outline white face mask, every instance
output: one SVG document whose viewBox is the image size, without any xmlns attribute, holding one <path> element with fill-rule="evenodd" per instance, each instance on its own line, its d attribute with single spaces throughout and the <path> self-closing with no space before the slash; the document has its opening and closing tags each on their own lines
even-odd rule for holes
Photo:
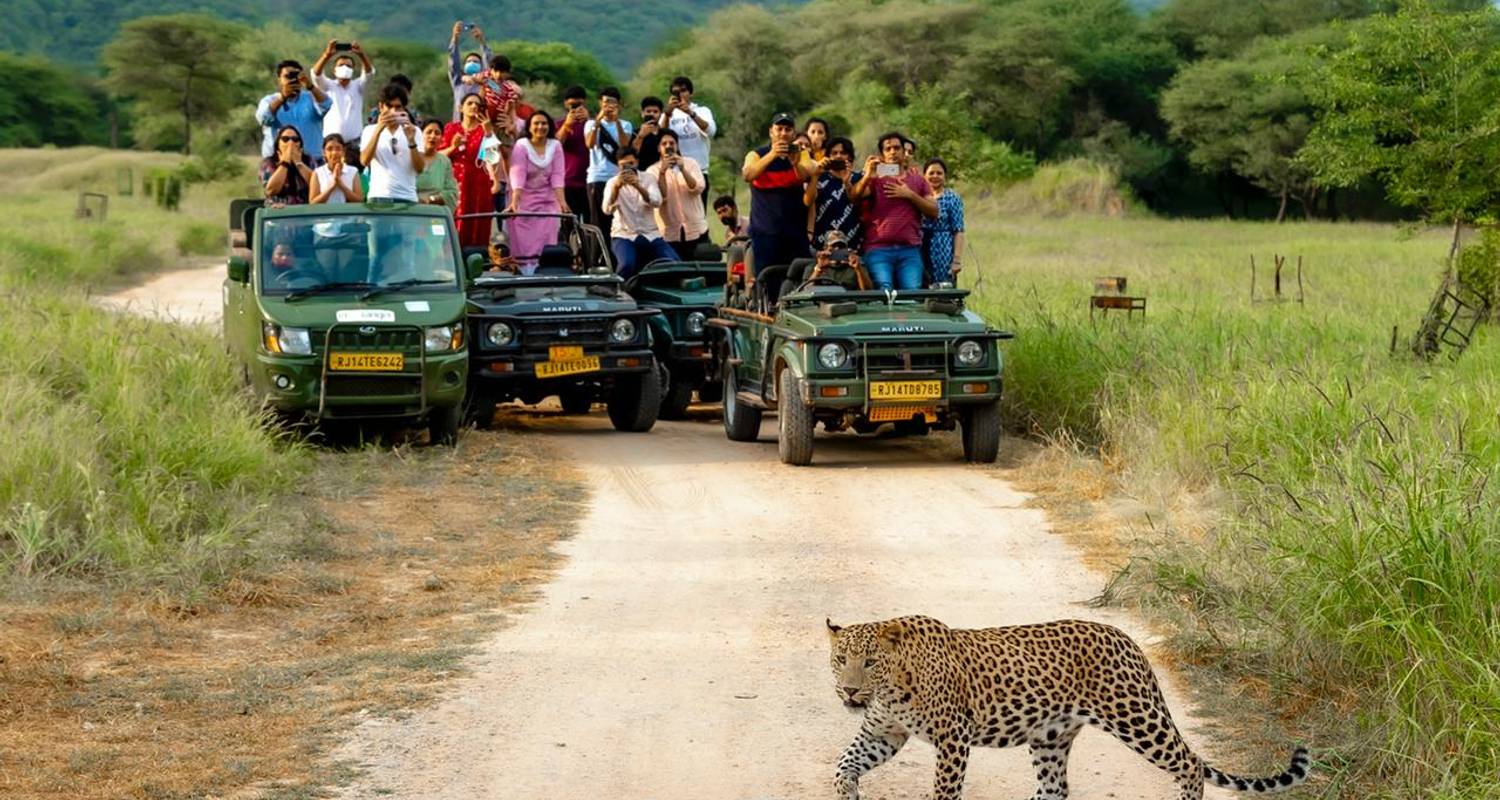
<svg viewBox="0 0 1500 800">
<path fill-rule="evenodd" d="M 341 64 L 334 67 L 334 75 L 337 79 L 344 80 L 352 79 L 354 75 L 354 70 L 352 66 L 345 64 Z"/>
</svg>

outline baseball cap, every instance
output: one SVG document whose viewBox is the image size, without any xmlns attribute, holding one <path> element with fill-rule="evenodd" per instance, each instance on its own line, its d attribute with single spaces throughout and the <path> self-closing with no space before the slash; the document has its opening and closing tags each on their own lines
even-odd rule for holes
<svg viewBox="0 0 1500 800">
<path fill-rule="evenodd" d="M 774 126 L 784 124 L 790 126 L 795 127 L 795 122 L 793 117 L 790 113 L 784 112 L 780 112 L 774 115 L 771 124 Z"/>
</svg>

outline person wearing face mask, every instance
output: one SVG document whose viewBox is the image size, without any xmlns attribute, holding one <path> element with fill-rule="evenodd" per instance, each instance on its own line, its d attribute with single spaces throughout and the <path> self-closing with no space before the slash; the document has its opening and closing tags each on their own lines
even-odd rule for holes
<svg viewBox="0 0 1500 800">
<path fill-rule="evenodd" d="M 448 74 L 453 93 L 452 121 L 456 122 L 461 120 L 461 107 L 464 97 L 482 92 L 482 85 L 479 77 L 492 57 L 492 52 L 479 25 L 465 22 L 455 21 L 448 47 L 449 65 Z M 460 58 L 459 49 L 459 39 L 466 28 L 471 30 L 474 40 L 479 43 L 480 52 L 466 52 Z"/>
<path fill-rule="evenodd" d="M 358 166 L 359 140 L 363 127 L 364 110 L 363 95 L 369 79 L 376 70 L 358 42 L 344 44 L 345 51 L 338 50 L 340 43 L 330 40 L 312 69 L 317 85 L 329 97 L 331 104 L 323 119 L 323 137 L 336 134 L 346 143 L 346 162 Z M 324 74 L 324 68 L 331 57 L 334 63 L 332 79 Z M 362 62 L 362 72 L 355 77 L 355 56 Z"/>
</svg>

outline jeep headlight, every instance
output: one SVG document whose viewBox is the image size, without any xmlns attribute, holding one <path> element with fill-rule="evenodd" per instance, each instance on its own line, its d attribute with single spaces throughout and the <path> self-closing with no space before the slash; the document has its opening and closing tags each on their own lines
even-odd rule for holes
<svg viewBox="0 0 1500 800">
<path fill-rule="evenodd" d="M 971 340 L 964 340 L 957 345 L 956 352 L 956 360 L 959 366 L 974 367 L 983 363 L 985 359 L 985 349 L 978 342 Z"/>
<path fill-rule="evenodd" d="M 487 340 L 493 345 L 499 347 L 504 347 L 510 345 L 514 340 L 514 331 L 509 324 L 502 322 L 496 322 L 488 326 L 486 333 Z"/>
<path fill-rule="evenodd" d="M 825 343 L 818 350 L 817 356 L 819 364 L 826 370 L 835 370 L 843 368 L 846 364 L 848 359 L 848 352 L 842 344 L 836 343 Z"/>
<path fill-rule="evenodd" d="M 440 352 L 457 350 L 462 347 L 463 339 L 463 330 L 461 325 L 446 325 L 426 328 L 424 339 L 424 347 L 427 352 Z"/>
<path fill-rule="evenodd" d="M 310 355 L 312 351 L 309 331 L 305 328 L 289 327 L 283 327 L 266 320 L 263 324 L 263 340 L 265 348 L 269 353 L 297 355 Z"/>
<path fill-rule="evenodd" d="M 623 343 L 628 342 L 634 339 L 636 335 L 636 325 L 631 319 L 625 318 L 614 320 L 610 330 L 612 340 L 617 343 Z"/>
<path fill-rule="evenodd" d="M 695 311 L 689 314 L 686 319 L 686 328 L 688 333 L 694 335 L 702 335 L 705 326 L 706 316 L 704 313 Z"/>
</svg>

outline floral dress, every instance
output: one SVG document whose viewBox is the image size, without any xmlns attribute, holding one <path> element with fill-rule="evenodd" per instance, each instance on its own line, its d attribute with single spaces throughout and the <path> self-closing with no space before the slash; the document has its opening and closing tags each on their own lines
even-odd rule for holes
<svg viewBox="0 0 1500 800">
<path fill-rule="evenodd" d="M 937 198 L 938 214 L 936 218 L 922 218 L 923 238 L 923 253 L 928 283 L 951 282 L 955 235 L 964 231 L 964 206 L 960 197 L 950 189 L 945 189 Z"/>
</svg>

